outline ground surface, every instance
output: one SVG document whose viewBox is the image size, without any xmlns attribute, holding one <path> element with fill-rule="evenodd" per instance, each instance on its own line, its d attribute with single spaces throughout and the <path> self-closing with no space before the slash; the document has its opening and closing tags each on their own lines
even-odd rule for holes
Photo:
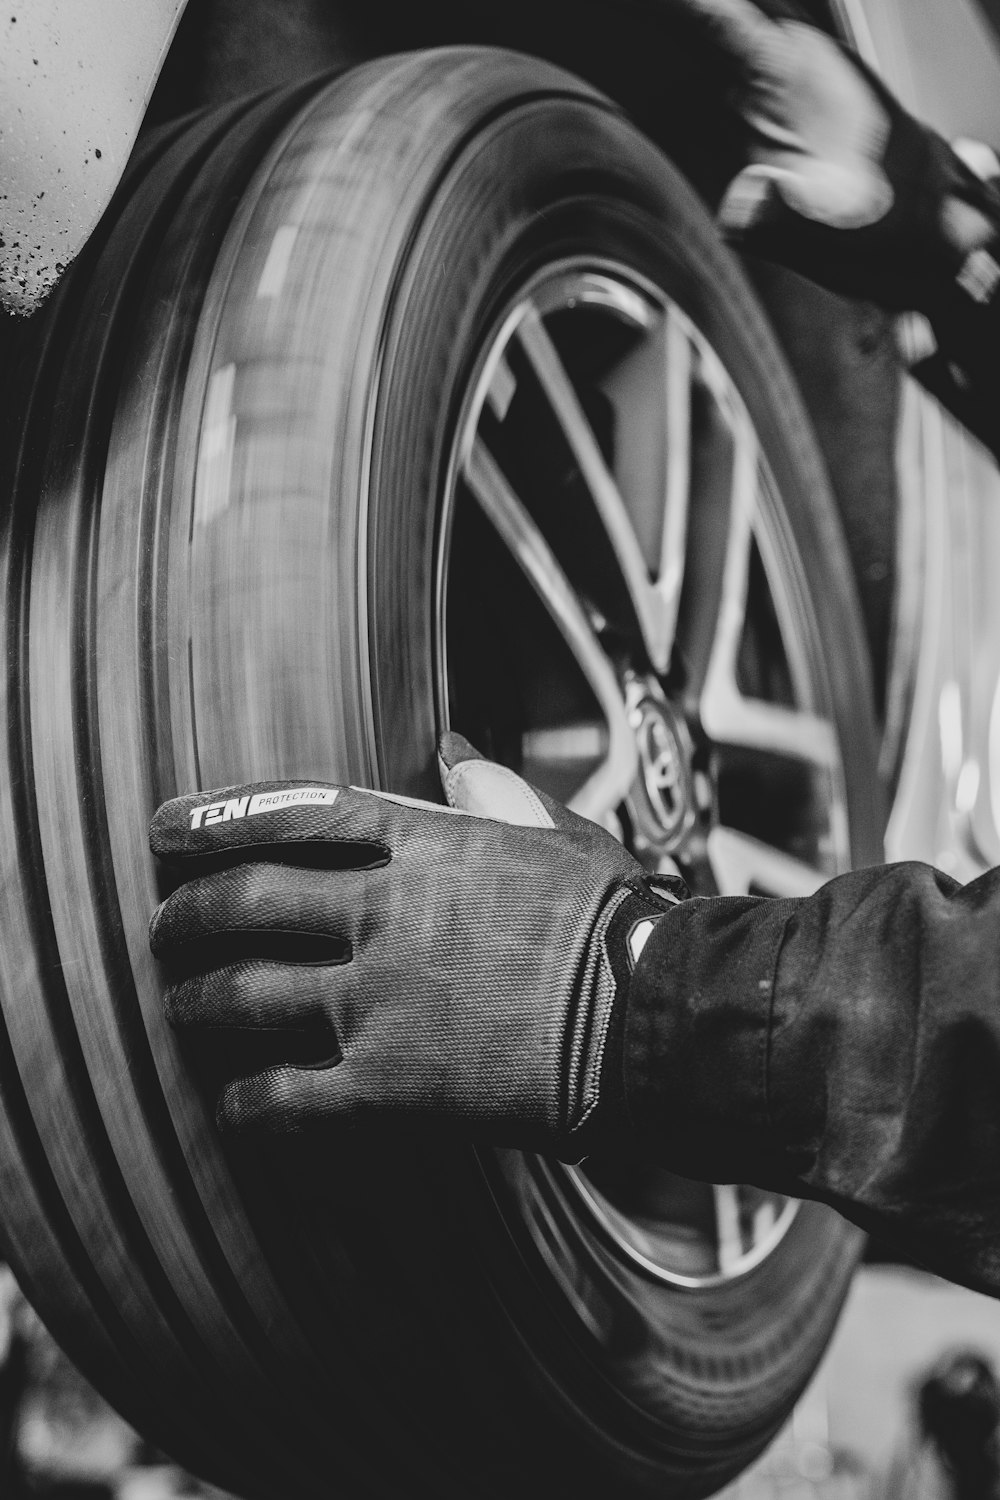
<svg viewBox="0 0 1000 1500">
<path fill-rule="evenodd" d="M 860 1271 L 829 1354 L 788 1426 L 763 1459 L 719 1500 L 884 1500 L 886 1477 L 913 1448 L 912 1393 L 916 1381 L 944 1351 L 958 1347 L 977 1348 L 1000 1369 L 1000 1303 L 956 1288 L 930 1276 L 893 1267 L 869 1266 Z M 17 1412 L 15 1431 L 15 1478 L 0 1487 L 5 1500 L 44 1496 L 52 1500 L 230 1500 L 222 1492 L 199 1483 L 152 1451 L 84 1383 L 27 1312 L 11 1281 L 0 1271 L 0 1352 L 20 1337 L 28 1352 L 28 1377 Z"/>
</svg>

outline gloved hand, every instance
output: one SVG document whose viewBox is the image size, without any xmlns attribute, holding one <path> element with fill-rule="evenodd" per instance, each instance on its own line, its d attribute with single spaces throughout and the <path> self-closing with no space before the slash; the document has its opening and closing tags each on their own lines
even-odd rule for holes
<svg viewBox="0 0 1000 1500">
<path fill-rule="evenodd" d="M 977 176 L 940 136 L 908 114 L 869 68 L 853 52 L 812 26 L 797 21 L 768 19 L 750 0 L 681 0 L 683 10 L 695 19 L 735 67 L 741 82 L 735 104 L 746 126 L 747 165 L 730 184 L 719 210 L 719 224 L 733 242 L 750 252 L 795 269 L 831 289 L 873 300 L 888 308 L 932 312 L 962 274 L 971 253 L 988 242 L 1000 223 L 1000 196 Z"/>
<path fill-rule="evenodd" d="M 269 783 L 185 796 L 161 806 L 151 826 L 151 848 L 186 878 L 151 919 L 151 946 L 176 974 L 165 1001 L 168 1018 L 194 1039 L 221 1032 L 238 1052 L 240 1037 L 252 1033 L 267 1059 L 259 1071 L 231 1080 L 218 1103 L 218 1121 L 223 1129 L 293 1131 L 326 1120 L 415 1115 L 458 1122 L 469 1135 L 578 1158 L 624 1127 L 619 1033 L 633 964 L 650 929 L 684 893 L 680 882 L 657 878 L 655 889 L 635 860 L 605 831 L 562 807 L 506 769 L 483 759 L 458 735 L 442 737 L 440 766 L 448 807 L 349 787 Z"/>
</svg>

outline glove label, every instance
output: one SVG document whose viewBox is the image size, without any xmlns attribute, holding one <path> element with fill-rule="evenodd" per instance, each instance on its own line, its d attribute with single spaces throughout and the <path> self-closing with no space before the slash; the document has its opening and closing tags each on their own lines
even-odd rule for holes
<svg viewBox="0 0 1000 1500">
<path fill-rule="evenodd" d="M 190 815 L 190 826 L 192 830 L 215 823 L 235 820 L 254 815 L 307 805 L 333 805 L 339 794 L 339 789 L 326 787 L 299 787 L 254 794 L 217 801 L 194 808 Z"/>
</svg>

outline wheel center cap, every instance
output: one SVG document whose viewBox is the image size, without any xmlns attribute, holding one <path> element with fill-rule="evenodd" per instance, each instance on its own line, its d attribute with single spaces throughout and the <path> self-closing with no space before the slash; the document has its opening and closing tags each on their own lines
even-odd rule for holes
<svg viewBox="0 0 1000 1500">
<path fill-rule="evenodd" d="M 632 803 L 639 830 L 646 840 L 662 849 L 675 849 L 694 823 L 696 811 L 691 765 L 691 738 L 685 723 L 663 696 L 658 686 L 648 680 L 632 678 L 626 683 L 626 710 L 636 738 L 640 771 L 633 788 Z"/>
</svg>

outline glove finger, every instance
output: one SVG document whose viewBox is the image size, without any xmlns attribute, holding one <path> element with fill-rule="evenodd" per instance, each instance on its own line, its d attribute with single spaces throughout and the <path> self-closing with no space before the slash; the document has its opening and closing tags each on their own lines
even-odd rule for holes
<svg viewBox="0 0 1000 1500">
<path fill-rule="evenodd" d="M 420 814 L 448 815 L 450 810 L 439 805 L 354 787 L 300 782 L 274 782 L 249 784 L 175 798 L 159 807 L 150 826 L 150 848 L 157 857 L 176 868 L 218 868 L 248 858 L 333 868 L 373 868 L 389 862 L 392 835 L 414 826 Z"/>
<path fill-rule="evenodd" d="M 1000 159 L 993 148 L 980 141 L 964 137 L 960 137 L 951 142 L 952 149 L 965 166 L 983 183 L 996 185 L 1000 184 Z"/>
<path fill-rule="evenodd" d="M 311 1068 L 283 1065 L 236 1079 L 223 1090 L 218 1102 L 216 1116 L 219 1127 L 223 1132 L 240 1134 L 263 1133 L 283 1135 L 297 1132 L 330 1120 L 352 1120 L 365 1111 L 365 1103 L 354 1088 L 349 1064 L 342 1062 L 329 1067 Z"/>
<path fill-rule="evenodd" d="M 366 802 L 349 788 L 323 784 L 275 782 L 251 784 L 185 795 L 163 804 L 154 815 L 149 834 L 152 853 L 170 865 L 189 867 L 197 862 L 208 867 L 226 862 L 226 858 L 293 859 L 302 863 L 363 867 L 386 862 L 389 856 L 385 841 L 385 819 L 379 804 Z"/>
<path fill-rule="evenodd" d="M 755 163 L 742 170 L 728 186 L 717 211 L 717 221 L 720 228 L 732 242 L 737 242 L 757 225 L 772 210 L 773 198 L 777 188 L 775 168 Z"/>
<path fill-rule="evenodd" d="M 216 1091 L 235 1075 L 251 1074 L 277 1066 L 327 1066 L 342 1060 L 341 1040 L 325 1002 L 331 970 L 326 967 L 290 965 L 273 962 L 247 962 L 195 975 L 169 988 L 164 998 L 165 1017 L 186 1039 L 205 1081 Z"/>
<path fill-rule="evenodd" d="M 353 939 L 377 888 L 372 885 L 373 872 L 362 870 L 325 871 L 249 862 L 188 881 L 167 898 L 154 913 L 150 925 L 150 945 L 155 956 L 191 970 L 217 968 L 231 961 L 256 957 L 302 963 L 340 963 L 350 959 Z"/>
<path fill-rule="evenodd" d="M 790 212 L 826 229 L 854 230 L 876 224 L 889 212 L 893 203 L 893 190 L 881 170 L 860 161 L 850 168 L 835 161 L 802 160 L 796 170 L 758 163 L 742 170 L 729 185 L 717 213 L 719 226 L 732 241 L 748 236 L 759 226 L 769 226 L 780 232 L 783 219 L 788 222 Z"/>
<path fill-rule="evenodd" d="M 521 777 L 510 768 L 486 759 L 462 735 L 448 730 L 440 736 L 438 752 L 440 776 L 448 805 L 458 811 L 515 825 L 555 828 L 573 832 L 592 832 L 594 825 Z"/>
<path fill-rule="evenodd" d="M 327 966 L 290 964 L 265 960 L 239 961 L 190 976 L 170 986 L 164 997 L 164 1012 L 171 1025 L 185 1031 L 232 1029 L 236 1030 L 331 1032 L 334 1027 L 329 1003 L 330 977 Z"/>
<path fill-rule="evenodd" d="M 555 827 L 554 819 L 542 800 L 541 794 L 508 767 L 484 758 L 460 734 L 450 731 L 441 735 L 439 743 L 439 767 L 443 789 L 449 806 L 473 815 L 522 826 Z"/>
<path fill-rule="evenodd" d="M 460 734 L 449 730 L 439 738 L 439 768 L 443 786 L 450 805 L 473 815 L 525 826 L 541 826 L 570 832 L 583 837 L 596 851 L 603 844 L 605 859 L 609 848 L 613 850 L 622 880 L 646 883 L 657 896 L 666 893 L 667 900 L 688 899 L 690 893 L 680 876 L 658 875 L 651 882 L 636 861 L 605 829 L 575 813 L 506 767 L 486 759 Z"/>
</svg>

